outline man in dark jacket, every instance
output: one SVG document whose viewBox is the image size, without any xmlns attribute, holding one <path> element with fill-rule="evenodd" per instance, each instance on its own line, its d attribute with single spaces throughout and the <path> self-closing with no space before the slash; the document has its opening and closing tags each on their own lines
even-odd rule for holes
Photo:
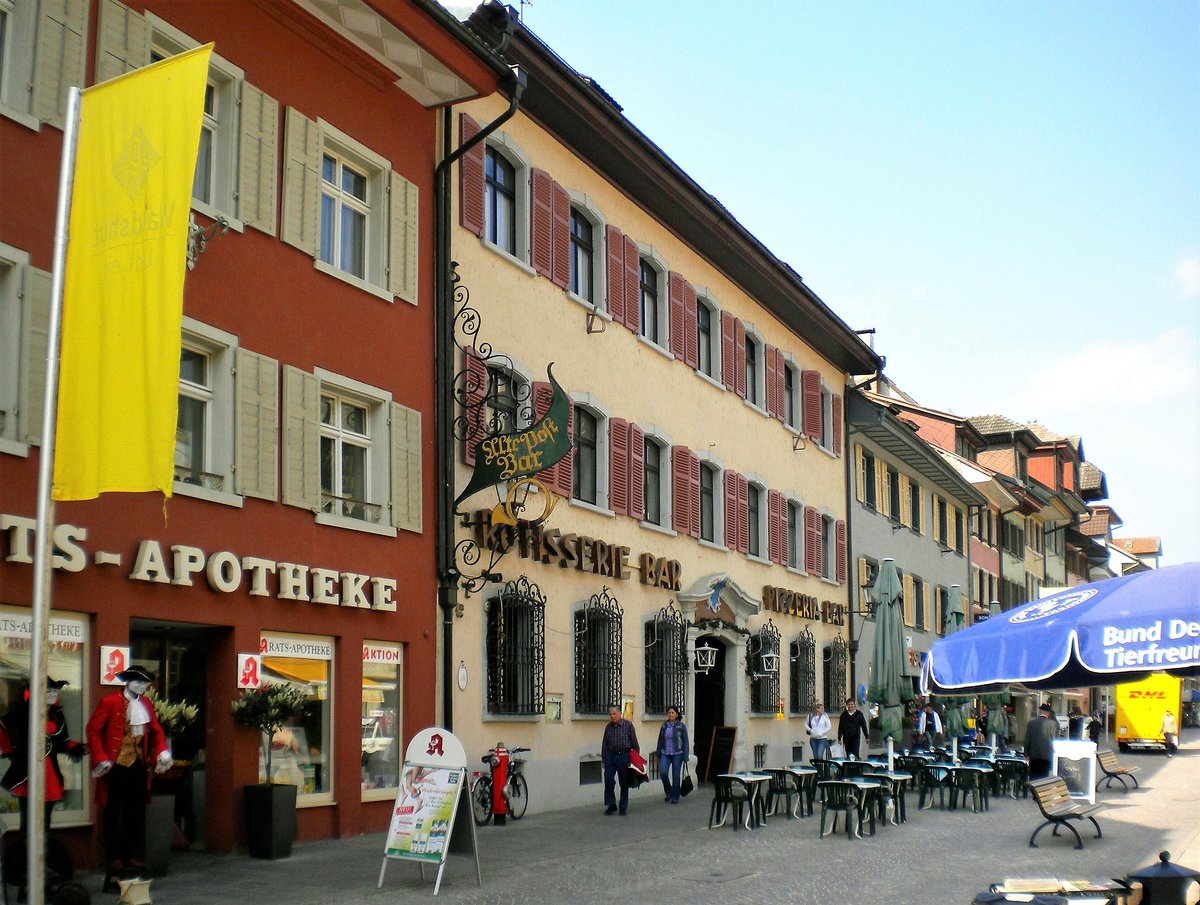
<svg viewBox="0 0 1200 905">
<path fill-rule="evenodd" d="M 838 736 L 838 741 L 843 744 L 847 757 L 859 758 L 860 754 L 860 740 L 865 739 L 869 740 L 868 725 L 864 716 L 857 708 L 856 700 L 852 697 L 845 700 L 845 708 L 839 717 Z"/>
<path fill-rule="evenodd" d="M 1025 754 L 1029 762 L 1029 774 L 1031 780 L 1049 776 L 1053 741 L 1058 731 L 1058 725 L 1052 706 L 1044 702 L 1039 708 L 1039 715 L 1030 720 L 1027 726 L 1025 738 Z"/>
<path fill-rule="evenodd" d="M 618 706 L 610 706 L 609 711 L 610 722 L 606 724 L 602 737 L 601 755 L 603 767 L 605 814 L 610 815 L 619 811 L 615 791 L 615 782 L 620 781 L 619 815 L 624 816 L 627 810 L 629 782 L 627 776 L 631 751 L 641 751 L 634 726 L 630 721 L 623 718 Z"/>
</svg>

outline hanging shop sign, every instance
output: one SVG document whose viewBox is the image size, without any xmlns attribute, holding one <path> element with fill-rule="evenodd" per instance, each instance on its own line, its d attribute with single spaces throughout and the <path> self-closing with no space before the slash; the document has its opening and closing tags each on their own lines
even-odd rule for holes
<svg viewBox="0 0 1200 905">
<path fill-rule="evenodd" d="M 503 481 L 513 481 L 534 475 L 556 464 L 570 452 L 571 442 L 568 428 L 570 408 L 570 400 L 552 375 L 552 365 L 547 367 L 547 373 L 552 392 L 551 402 L 545 414 L 524 430 L 486 436 L 474 444 L 475 466 L 469 483 L 455 500 L 455 506 L 475 493 Z"/>
<path fill-rule="evenodd" d="M 814 595 L 803 594 L 783 588 L 769 586 L 765 586 L 763 592 L 763 610 L 781 613 L 837 626 L 845 626 L 847 609 L 845 604 L 827 600 L 819 600 Z"/>
<path fill-rule="evenodd" d="M 495 521 L 490 510 L 478 511 L 472 523 L 476 531 L 476 541 L 480 547 L 505 554 L 515 546 L 521 558 L 621 580 L 629 580 L 636 575 L 638 581 L 648 586 L 674 591 L 681 590 L 682 567 L 679 561 L 645 552 L 631 562 L 631 548 L 587 536 L 561 532 L 558 528 L 545 529 L 540 524 L 519 520 L 513 525 Z"/>
<path fill-rule="evenodd" d="M 242 591 L 250 596 L 391 612 L 396 610 L 397 579 L 374 576 L 252 556 L 242 556 L 230 551 L 206 552 L 198 547 L 178 543 L 165 548 L 158 540 L 141 540 L 134 555 L 129 580 L 188 587 L 202 580 L 214 592 L 227 594 Z M 89 550 L 84 546 L 88 533 L 86 528 L 61 523 L 53 529 L 52 568 L 79 573 L 89 565 L 122 567 L 125 557 L 121 552 Z M 8 539 L 3 561 L 33 565 L 35 519 L 0 513 L 0 535 Z"/>
</svg>

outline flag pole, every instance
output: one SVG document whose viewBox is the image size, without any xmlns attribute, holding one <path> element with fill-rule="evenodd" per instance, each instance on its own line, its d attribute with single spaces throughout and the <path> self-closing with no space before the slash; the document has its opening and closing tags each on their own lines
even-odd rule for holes
<svg viewBox="0 0 1200 905">
<path fill-rule="evenodd" d="M 68 94 L 65 121 L 54 239 L 42 432 L 38 471 L 30 667 L 26 820 L 26 888 L 28 905 L 43 905 L 45 894 L 45 844 L 48 827 L 44 810 L 46 777 L 45 771 L 47 655 L 52 572 L 54 505 L 51 494 L 54 458 L 60 337 L 66 252 L 69 239 L 69 225 L 81 94 L 79 88 L 71 87 Z"/>
</svg>

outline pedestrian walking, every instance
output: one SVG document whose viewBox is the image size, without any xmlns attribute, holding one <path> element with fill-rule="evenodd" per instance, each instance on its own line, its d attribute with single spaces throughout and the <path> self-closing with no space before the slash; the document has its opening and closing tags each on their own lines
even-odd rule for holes
<svg viewBox="0 0 1200 905">
<path fill-rule="evenodd" d="M 633 723 L 622 717 L 618 707 L 610 705 L 609 712 L 610 721 L 604 728 L 601 751 L 603 769 L 605 814 L 619 813 L 622 817 L 627 813 L 629 781 L 627 777 L 631 751 L 641 751 Z M 619 782 L 620 788 L 619 806 L 615 792 L 614 781 Z"/>
<path fill-rule="evenodd" d="M 945 740 L 941 738 L 943 730 L 941 720 L 932 703 L 926 703 L 918 720 L 917 731 L 923 736 L 925 748 L 933 748 Z"/>
<path fill-rule="evenodd" d="M 810 738 L 810 744 L 813 759 L 827 759 L 832 740 L 832 723 L 822 704 L 818 702 L 806 722 L 806 733 Z"/>
<path fill-rule="evenodd" d="M 1178 728 L 1175 716 L 1172 711 L 1168 710 L 1164 713 L 1161 726 L 1168 757 L 1173 757 L 1178 747 Z"/>
<path fill-rule="evenodd" d="M 1058 726 L 1051 704 L 1040 704 L 1038 715 L 1029 721 L 1026 729 L 1025 744 L 1025 753 L 1029 763 L 1029 779 L 1038 779 L 1049 775 L 1053 740 L 1057 736 Z"/>
<path fill-rule="evenodd" d="M 1086 730 L 1089 740 L 1094 743 L 1099 744 L 1102 728 L 1102 724 L 1098 714 L 1092 714 L 1087 722 Z"/>
<path fill-rule="evenodd" d="M 860 742 L 864 739 L 869 740 L 868 726 L 865 717 L 857 708 L 856 702 L 852 697 L 846 699 L 845 708 L 839 718 L 837 737 L 845 749 L 847 757 L 858 758 L 860 751 Z"/>
<path fill-rule="evenodd" d="M 664 800 L 671 804 L 678 804 L 680 799 L 681 768 L 690 755 L 689 739 L 687 728 L 680 718 L 678 708 L 670 705 L 667 709 L 667 720 L 661 725 L 657 746 L 660 775 L 664 790 Z"/>
</svg>

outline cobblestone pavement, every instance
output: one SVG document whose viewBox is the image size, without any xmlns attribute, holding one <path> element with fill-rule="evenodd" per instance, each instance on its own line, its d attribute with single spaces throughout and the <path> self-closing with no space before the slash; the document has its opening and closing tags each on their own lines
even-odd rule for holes
<svg viewBox="0 0 1200 905">
<path fill-rule="evenodd" d="M 1081 827 L 1085 849 L 1076 851 L 1069 833 L 1057 838 L 1043 830 L 1035 850 L 1026 844 L 1041 817 L 1032 801 L 993 797 L 989 812 L 917 810 L 915 796 L 909 796 L 908 823 L 879 829 L 876 835 L 848 841 L 844 833 L 818 838 L 819 816 L 795 820 L 773 817 L 759 830 L 706 829 L 712 788 L 704 785 L 678 806 L 665 805 L 656 781 L 633 793 L 628 817 L 604 816 L 598 786 L 596 806 L 544 814 L 531 810 L 523 821 L 477 830 L 484 885 L 477 886 L 472 859 L 451 854 L 437 899 L 433 899 L 433 869 L 425 868 L 425 880 L 412 862 L 389 861 L 382 890 L 376 888 L 384 841 L 382 834 L 295 846 L 291 858 L 273 861 L 189 852 L 173 852 L 170 875 L 153 880 L 155 905 L 207 905 L 214 902 L 248 902 L 257 905 L 376 905 L 419 898 L 448 903 L 644 903 L 783 903 L 831 905 L 853 902 L 966 905 L 989 884 L 1009 876 L 1118 877 L 1153 863 L 1163 848 L 1178 862 L 1200 870 L 1200 731 L 1188 730 L 1178 757 L 1131 753 L 1119 755 L 1123 763 L 1140 765 L 1141 791 L 1100 793 L 1102 838 L 1095 840 L 1089 823 Z M 99 874 L 82 878 L 100 905 L 116 903 L 116 895 L 101 895 Z M 537 802 L 536 773 L 531 774 L 531 800 Z"/>
</svg>

